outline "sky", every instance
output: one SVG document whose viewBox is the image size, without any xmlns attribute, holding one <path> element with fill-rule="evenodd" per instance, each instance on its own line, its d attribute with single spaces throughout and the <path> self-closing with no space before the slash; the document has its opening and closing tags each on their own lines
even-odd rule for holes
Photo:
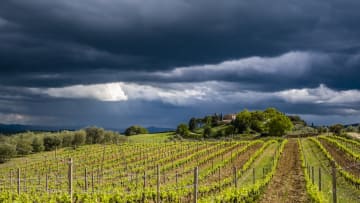
<svg viewBox="0 0 360 203">
<path fill-rule="evenodd" d="M 169 127 L 174 128 L 181 122 L 186 122 L 191 118 L 217 113 L 235 113 L 244 109 L 257 110 L 274 107 L 288 114 L 298 114 L 309 123 L 324 125 L 335 123 L 355 123 L 360 121 L 360 0 L 274 0 L 270 2 L 263 0 L 241 1 L 235 0 L 63 0 L 0 0 L 0 123 L 52 126 L 84 126 L 95 125 L 107 128 L 123 128 L 136 124 L 146 126 Z"/>
</svg>

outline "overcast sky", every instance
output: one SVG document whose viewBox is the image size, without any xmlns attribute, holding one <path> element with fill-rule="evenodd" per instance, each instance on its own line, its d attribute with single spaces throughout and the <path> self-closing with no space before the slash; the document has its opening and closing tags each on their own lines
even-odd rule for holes
<svg viewBox="0 0 360 203">
<path fill-rule="evenodd" d="M 0 123 L 11 123 L 56 126 L 81 126 L 94 125 L 110 128 L 123 128 L 133 124 L 148 126 L 173 127 L 193 116 L 203 116 L 207 114 L 239 112 L 245 108 L 252 110 L 275 107 L 289 114 L 297 114 L 314 124 L 351 123 L 360 122 L 360 0 L 274 0 L 270 2 L 265 0 L 240 1 L 236 0 L 88 0 L 0 0 Z"/>
</svg>

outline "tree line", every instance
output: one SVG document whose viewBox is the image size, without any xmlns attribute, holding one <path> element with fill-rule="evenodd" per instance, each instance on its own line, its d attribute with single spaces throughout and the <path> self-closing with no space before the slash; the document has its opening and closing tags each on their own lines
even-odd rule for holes
<svg viewBox="0 0 360 203">
<path fill-rule="evenodd" d="M 119 134 L 119 133 L 112 131 L 107 131 L 102 128 L 94 127 L 90 127 L 76 131 L 47 132 L 38 133 L 32 132 L 21 133 L 9 136 L 0 135 L 0 163 L 7 161 L 13 157 L 18 156 L 22 156 L 43 151 L 49 151 L 64 147 L 71 147 L 75 148 L 82 145 L 89 144 L 108 144 L 112 143 L 115 144 L 126 141 L 126 137 Z"/>
<path fill-rule="evenodd" d="M 202 128 L 203 132 L 202 136 L 205 138 L 227 136 L 235 134 L 252 134 L 257 133 L 263 135 L 279 136 L 283 135 L 286 131 L 290 131 L 293 127 L 293 123 L 291 119 L 295 120 L 298 122 L 304 122 L 298 117 L 291 117 L 287 116 L 283 113 L 274 108 L 269 108 L 263 111 L 249 111 L 246 109 L 236 114 L 236 118 L 228 124 L 221 123 L 223 117 L 222 114 L 215 114 L 211 116 L 206 116 L 203 118 L 191 118 L 188 124 L 183 123 L 178 126 L 176 132 L 179 135 L 186 137 L 198 136 L 196 132 L 198 128 Z M 215 133 L 213 129 L 218 126 L 223 126 L 223 128 L 219 130 Z"/>
</svg>

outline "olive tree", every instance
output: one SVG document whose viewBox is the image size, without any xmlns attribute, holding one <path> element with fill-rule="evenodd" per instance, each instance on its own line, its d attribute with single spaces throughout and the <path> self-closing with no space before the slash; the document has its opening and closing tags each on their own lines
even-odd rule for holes
<svg viewBox="0 0 360 203">
<path fill-rule="evenodd" d="M 44 146 L 46 151 L 49 151 L 61 146 L 62 139 L 60 137 L 52 135 L 47 135 L 49 136 L 44 137 Z"/>
<path fill-rule="evenodd" d="M 86 138 L 86 132 L 84 130 L 80 130 L 75 132 L 74 133 L 72 143 L 73 146 L 79 146 L 85 144 Z"/>
<path fill-rule="evenodd" d="M 16 148 L 17 154 L 21 155 L 25 155 L 29 154 L 33 151 L 33 147 L 32 147 L 31 143 L 26 140 L 19 140 L 17 144 L 16 143 Z"/>
<path fill-rule="evenodd" d="M 3 163 L 7 161 L 11 158 L 16 155 L 16 146 L 11 144 L 6 143 L 2 143 L 1 145 L 0 143 L 0 163 Z"/>
<path fill-rule="evenodd" d="M 40 137 L 35 137 L 32 141 L 32 145 L 31 143 L 33 150 L 33 152 L 39 152 L 44 151 L 43 139 L 38 138 Z"/>
</svg>

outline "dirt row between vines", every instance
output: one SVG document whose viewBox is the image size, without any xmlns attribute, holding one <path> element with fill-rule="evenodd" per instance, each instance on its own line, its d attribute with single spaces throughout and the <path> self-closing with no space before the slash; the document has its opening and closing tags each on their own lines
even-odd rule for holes
<svg viewBox="0 0 360 203">
<path fill-rule="evenodd" d="M 358 177 L 360 176 L 360 168 L 359 166 L 360 162 L 350 157 L 344 152 L 339 149 L 334 145 L 324 140 L 320 139 L 319 140 L 321 143 L 334 159 L 337 163 L 347 171 L 354 175 Z"/>
<path fill-rule="evenodd" d="M 295 139 L 289 139 L 289 142 L 285 146 L 282 154 L 278 163 L 277 169 L 275 174 L 266 189 L 261 198 L 259 202 L 263 203 L 284 202 L 284 203 L 309 202 L 309 198 L 306 191 L 306 186 L 303 171 L 301 167 L 301 163 L 297 140 Z"/>
</svg>

